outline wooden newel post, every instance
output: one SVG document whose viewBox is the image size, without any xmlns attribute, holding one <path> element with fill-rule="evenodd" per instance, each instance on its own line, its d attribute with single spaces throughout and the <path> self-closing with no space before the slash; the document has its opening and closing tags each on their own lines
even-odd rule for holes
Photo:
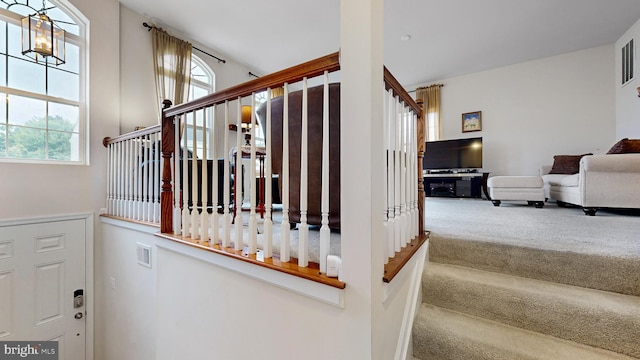
<svg viewBox="0 0 640 360">
<path fill-rule="evenodd" d="M 160 225 L 161 233 L 173 233 L 173 190 L 172 181 L 171 160 L 174 149 L 174 118 L 166 118 L 164 110 L 169 108 L 173 103 L 169 100 L 163 100 L 162 125 L 162 175 L 161 198 L 161 218 Z"/>
<path fill-rule="evenodd" d="M 419 99 L 416 101 L 420 108 L 420 113 L 418 117 L 417 130 L 417 157 L 418 161 L 417 165 L 418 183 L 418 191 L 419 233 L 420 235 L 424 234 L 424 208 L 425 194 L 423 176 L 423 160 L 426 146 L 425 129 L 425 115 L 423 103 L 423 100 Z"/>
</svg>

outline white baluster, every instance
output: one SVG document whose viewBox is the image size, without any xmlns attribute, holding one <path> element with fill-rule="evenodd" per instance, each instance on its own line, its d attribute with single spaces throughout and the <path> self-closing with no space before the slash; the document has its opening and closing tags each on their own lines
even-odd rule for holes
<svg viewBox="0 0 640 360">
<path fill-rule="evenodd" d="M 111 189 L 112 193 L 111 200 L 111 208 L 109 212 L 112 215 L 117 215 L 118 211 L 118 207 L 119 187 L 118 188 L 119 180 L 119 166 L 118 168 L 119 160 L 119 143 L 111 144 L 111 157 L 112 155 L 111 164 L 112 173 L 111 177 L 112 181 Z"/>
<path fill-rule="evenodd" d="M 119 143 L 111 143 L 112 149 L 112 165 L 111 163 L 112 171 L 112 182 L 113 180 L 112 188 L 112 209 L 110 212 L 111 215 L 118 215 L 119 186 L 119 165 L 118 167 L 120 157 L 119 156 Z"/>
<path fill-rule="evenodd" d="M 116 182 L 115 186 L 116 192 L 116 204 L 115 215 L 122 216 L 122 196 L 123 192 L 122 183 L 122 179 L 124 175 L 122 164 L 123 162 L 123 155 L 122 150 L 123 142 L 119 142 L 115 144 L 116 148 L 116 152 L 115 175 Z"/>
<path fill-rule="evenodd" d="M 107 214 L 113 215 L 113 204 L 112 200 L 113 192 L 113 187 L 114 183 L 113 178 L 113 169 L 112 169 L 114 157 L 113 152 L 113 144 L 109 144 L 107 147 L 107 197 L 106 202 L 107 210 Z"/>
<path fill-rule="evenodd" d="M 172 185 L 173 183 L 173 230 L 176 235 L 181 234 L 185 235 L 185 220 L 182 214 L 181 193 L 183 184 L 187 184 L 184 180 L 187 178 L 180 179 L 180 172 L 184 164 L 180 162 L 181 160 L 181 146 L 180 148 L 181 140 L 181 131 L 180 129 L 183 116 L 173 118 L 174 126 L 174 149 L 171 160 L 171 172 L 173 180 Z M 160 162 L 158 166 L 162 169 L 164 163 Z"/>
<path fill-rule="evenodd" d="M 141 182 L 140 177 L 140 141 L 140 137 L 135 137 L 137 138 L 132 139 L 133 147 L 134 147 L 133 156 L 134 163 L 132 168 L 133 172 L 133 196 L 134 202 L 133 215 L 133 219 L 137 220 L 141 220 L 140 213 L 140 202 L 141 204 L 140 194 L 139 190 Z"/>
<path fill-rule="evenodd" d="M 388 109 L 387 92 L 384 88 L 384 83 L 382 87 L 383 91 L 383 116 L 382 155 L 381 159 L 383 166 L 382 176 L 383 186 L 382 186 L 385 196 L 385 201 L 383 205 L 382 218 L 384 231 L 383 242 L 383 254 L 384 264 L 387 264 L 390 256 L 389 252 L 387 235 L 389 230 L 388 217 L 388 209 L 387 205 L 388 201 L 388 158 Z"/>
<path fill-rule="evenodd" d="M 264 258 L 272 258 L 273 227 L 272 214 L 272 173 L 271 150 L 271 137 L 271 88 L 267 88 L 266 123 L 265 136 L 266 140 L 265 169 L 265 209 L 264 232 L 264 243 L 263 248 Z"/>
<path fill-rule="evenodd" d="M 320 244 L 320 272 L 326 273 L 327 269 L 327 256 L 329 255 L 330 245 L 329 212 L 329 155 L 329 128 L 330 119 L 329 116 L 329 91 L 328 72 L 324 71 L 323 103 L 322 146 L 322 171 L 321 175 L 322 179 L 321 198 L 321 213 Z"/>
<path fill-rule="evenodd" d="M 127 185 L 126 181 L 128 172 L 127 171 L 127 151 L 126 153 L 127 146 L 127 142 L 123 141 L 121 145 L 121 170 L 122 168 L 120 181 L 121 183 L 121 216 L 126 218 L 127 214 Z"/>
<path fill-rule="evenodd" d="M 153 187 L 154 185 L 153 200 L 154 205 L 153 208 L 153 220 L 156 224 L 160 222 L 160 196 L 161 180 L 160 176 L 161 160 L 161 132 L 156 134 L 154 144 L 155 149 L 153 166 L 154 172 L 154 176 Z M 172 175 L 176 173 L 172 171 Z"/>
<path fill-rule="evenodd" d="M 406 145 L 406 176 L 405 199 L 407 219 L 407 230 L 406 238 L 408 243 L 412 240 L 413 219 L 411 193 L 412 185 L 411 168 L 412 164 L 411 157 L 412 153 L 411 148 L 412 147 L 411 134 L 412 129 L 411 124 L 410 110 L 405 103 Z"/>
<path fill-rule="evenodd" d="M 154 159 L 155 155 L 154 148 L 155 150 L 155 133 L 149 135 L 148 140 L 147 168 L 147 197 L 148 201 L 147 214 L 147 221 L 151 222 L 155 222 L 154 214 L 155 200 L 155 169 L 157 166 Z"/>
<path fill-rule="evenodd" d="M 256 179 L 256 141 L 255 130 L 256 125 L 255 118 L 255 93 L 252 93 L 251 98 L 251 122 L 249 130 L 251 139 L 250 143 L 250 185 L 250 203 L 249 228 L 249 235 L 248 250 L 249 254 L 255 254 L 257 249 L 257 230 L 256 207 L 257 202 L 256 195 L 257 186 Z"/>
<path fill-rule="evenodd" d="M 191 239 L 196 240 L 200 238 L 199 230 L 199 219 L 198 208 L 197 206 L 199 197 L 198 186 L 198 177 L 199 171 L 198 171 L 197 148 L 197 142 L 196 119 L 197 115 L 195 111 L 191 112 L 192 118 L 192 157 L 191 161 L 192 167 L 192 175 L 191 179 L 192 185 L 191 204 L 192 202 L 191 215 Z M 187 146 L 185 141 L 185 154 L 187 154 Z"/>
<path fill-rule="evenodd" d="M 126 218 L 129 214 L 128 210 L 129 190 L 128 186 L 129 184 L 128 180 L 129 176 L 129 141 L 123 141 L 122 146 L 122 151 L 123 157 L 122 163 L 123 173 L 122 171 L 123 176 L 121 180 L 122 182 L 123 199 L 122 216 Z"/>
<path fill-rule="evenodd" d="M 212 159 L 212 182 L 211 186 L 212 196 L 212 201 L 211 206 L 212 210 L 212 214 L 210 215 L 211 221 L 210 227 L 211 231 L 211 246 L 219 243 L 219 221 L 218 210 L 217 210 L 219 194 L 218 177 L 218 159 L 216 155 L 216 134 L 215 130 L 216 116 L 215 118 L 216 109 L 215 104 L 214 106 L 204 111 L 211 111 L 211 126 L 209 131 L 206 131 L 206 125 L 204 132 L 203 140 L 206 144 L 208 138 L 211 138 L 211 145 L 209 149 Z M 205 115 L 205 124 L 207 123 Z M 205 199 L 208 197 L 204 196 L 202 197 Z"/>
<path fill-rule="evenodd" d="M 141 168 L 141 190 L 140 194 L 141 198 L 141 220 L 145 221 L 149 221 L 148 213 L 149 207 L 148 208 L 149 200 L 148 192 L 149 190 L 149 165 L 150 161 L 149 157 L 150 153 L 149 144 L 150 144 L 149 137 L 151 135 L 144 135 L 141 139 L 142 148 L 141 160 L 139 161 L 139 165 Z"/>
<path fill-rule="evenodd" d="M 120 217 L 126 217 L 126 184 L 125 180 L 127 175 L 126 159 L 126 146 L 128 142 L 124 141 L 120 143 L 120 176 L 119 180 L 120 184 Z"/>
<path fill-rule="evenodd" d="M 301 135 L 301 158 L 300 181 L 300 215 L 299 236 L 298 265 L 304 267 L 308 267 L 308 238 L 309 230 L 307 222 L 308 198 L 308 98 L 307 77 L 303 78 Z"/>
<path fill-rule="evenodd" d="M 393 114 L 394 108 L 394 99 L 392 94 L 392 90 L 389 90 L 388 98 L 387 119 L 386 127 L 388 131 L 386 142 L 387 142 L 387 220 L 388 226 L 387 231 L 387 250 L 389 258 L 395 258 L 395 214 L 394 210 L 395 188 L 394 184 L 395 180 L 395 144 L 395 118 Z"/>
<path fill-rule="evenodd" d="M 223 151 L 223 172 L 224 170 L 223 183 L 223 234 L 221 247 L 224 249 L 229 246 L 231 225 L 231 217 L 229 212 L 230 204 L 230 178 L 229 141 L 229 102 L 225 100 L 224 107 L 224 114 L 225 118 Z"/>
<path fill-rule="evenodd" d="M 182 150 L 179 146 L 174 156 L 182 159 L 182 188 L 180 189 L 182 193 L 182 237 L 189 237 L 191 228 L 190 221 L 191 220 L 188 205 L 188 185 L 191 174 L 189 173 L 188 168 L 187 132 L 187 116 L 181 116 L 185 128 L 181 131 L 182 137 L 180 144 L 184 144 Z M 180 125 L 176 125 L 177 128 Z"/>
<path fill-rule="evenodd" d="M 242 250 L 244 244 L 243 235 L 242 201 L 242 188 L 243 184 L 242 167 L 242 137 L 241 139 L 242 127 L 241 117 L 242 111 L 241 106 L 241 97 L 238 97 L 237 102 L 237 119 L 236 150 L 235 169 L 236 173 L 235 180 L 235 200 L 234 204 L 236 213 L 235 218 L 236 231 L 235 250 Z"/>
<path fill-rule="evenodd" d="M 401 220 L 401 246 L 405 247 L 408 242 L 407 240 L 408 236 L 407 231 L 408 224 L 406 202 L 406 183 L 407 179 L 406 172 L 406 128 L 405 109 L 404 102 L 399 103 L 400 109 L 400 116 L 399 120 L 400 126 L 400 178 L 400 198 Z"/>
<path fill-rule="evenodd" d="M 282 262 L 290 262 L 290 235 L 289 212 L 289 141 L 288 108 L 288 83 L 284 83 L 283 106 L 283 135 L 282 158 L 282 194 L 281 194 L 283 206 L 282 214 L 283 214 L 281 226 L 281 243 L 280 258 Z"/>
<path fill-rule="evenodd" d="M 413 138 L 414 127 L 413 124 L 413 112 L 411 108 L 407 108 L 407 215 L 409 219 L 408 222 L 407 236 L 410 242 L 414 238 L 413 229 L 413 225 L 415 221 L 415 213 L 413 207 L 413 184 L 415 183 L 413 163 L 414 165 L 413 152 L 414 145 Z"/>
<path fill-rule="evenodd" d="M 139 201 L 138 210 L 139 214 L 138 215 L 138 220 L 145 220 L 145 209 L 146 211 L 145 202 L 146 204 L 145 190 L 144 189 L 146 185 L 144 174 L 146 167 L 143 163 L 142 159 L 147 160 L 146 153 L 146 135 L 144 135 L 139 138 L 139 149 L 140 155 L 137 161 L 137 166 L 139 174 L 138 177 L 139 180 L 137 184 L 138 188 L 138 203 Z"/>
<path fill-rule="evenodd" d="M 145 183 L 147 204 L 146 209 L 146 221 L 150 222 L 154 222 L 153 215 L 153 191 L 154 187 L 153 176 L 154 163 L 152 158 L 155 134 L 149 134 L 147 138 L 147 145 L 146 162 L 147 162 L 145 166 L 146 170 L 146 178 Z"/>
<path fill-rule="evenodd" d="M 412 201 L 413 218 L 412 227 L 413 227 L 412 234 L 412 238 L 418 237 L 418 224 L 419 218 L 417 198 L 418 174 L 419 165 L 417 161 L 417 116 L 413 111 L 411 115 L 412 125 L 412 153 L 411 157 L 412 161 L 412 174 L 411 178 L 412 188 L 411 187 Z"/>
<path fill-rule="evenodd" d="M 119 175 L 120 199 L 119 212 L 121 217 L 126 217 L 126 184 L 125 180 L 127 175 L 126 161 L 127 163 L 126 152 L 126 148 L 127 142 L 123 140 L 120 144 L 120 162 L 119 166 L 120 168 Z"/>
<path fill-rule="evenodd" d="M 122 216 L 126 218 L 128 215 L 128 181 L 127 181 L 129 174 L 129 160 L 128 156 L 129 154 L 128 150 L 129 146 L 129 141 L 123 141 L 122 146 L 122 167 L 123 171 L 122 174 L 124 175 L 121 180 L 122 182 L 122 189 L 123 193 L 122 194 L 123 198 L 122 209 Z"/>
<path fill-rule="evenodd" d="M 128 165 L 127 163 L 128 175 L 126 181 L 127 181 L 128 197 L 128 204 L 127 217 L 130 219 L 135 219 L 134 208 L 135 210 L 135 202 L 134 193 L 135 187 L 134 180 L 136 164 L 135 163 L 135 143 L 132 139 L 127 140 L 128 148 Z"/>
<path fill-rule="evenodd" d="M 124 178 L 125 184 L 126 193 L 125 200 L 126 198 L 125 207 L 125 217 L 130 219 L 132 212 L 132 205 L 131 207 L 132 196 L 131 181 L 130 181 L 132 174 L 131 164 L 132 164 L 131 156 L 132 152 L 131 141 L 126 139 L 125 144 L 126 144 L 125 149 L 125 167 L 126 165 L 125 180 Z"/>
<path fill-rule="evenodd" d="M 200 215 L 200 243 L 205 245 L 208 241 L 209 218 L 207 205 L 209 184 L 208 177 L 208 161 L 207 144 L 206 109 L 202 109 L 203 122 L 202 129 L 203 133 L 202 160 L 202 174 L 201 181 L 202 191 L 201 195 L 202 203 L 202 209 Z M 196 124 L 194 120 L 194 130 Z M 195 136 L 194 138 L 194 144 L 195 142 Z M 195 150 L 194 152 L 194 158 L 195 156 Z"/>
<path fill-rule="evenodd" d="M 395 231 L 394 235 L 395 251 L 398 252 L 401 250 L 402 242 L 401 231 L 402 227 L 400 197 L 400 184 L 401 180 L 400 176 L 401 170 L 400 166 L 401 136 L 402 136 L 400 123 L 399 104 L 398 98 L 396 95 L 394 103 L 394 116 L 395 138 L 395 147 L 394 152 L 395 156 L 394 175 L 395 175 L 394 182 L 394 201 Z"/>
<path fill-rule="evenodd" d="M 134 195 L 134 184 L 133 179 L 135 175 L 135 167 L 136 167 L 134 155 L 135 151 L 135 144 L 132 138 L 126 142 L 129 144 L 128 153 L 128 174 L 127 178 L 128 188 L 128 213 L 127 217 L 130 219 L 134 219 L 135 200 Z"/>
</svg>

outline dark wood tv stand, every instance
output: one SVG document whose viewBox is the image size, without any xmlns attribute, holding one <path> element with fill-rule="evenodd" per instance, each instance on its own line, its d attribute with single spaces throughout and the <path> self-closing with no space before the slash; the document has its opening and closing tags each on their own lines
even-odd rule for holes
<svg viewBox="0 0 640 360">
<path fill-rule="evenodd" d="M 486 198 L 489 199 L 488 193 L 486 185 L 489 172 L 441 172 L 437 173 L 428 173 L 423 175 L 424 188 L 426 196 L 439 197 L 474 198 L 481 198 L 483 191 Z"/>
</svg>

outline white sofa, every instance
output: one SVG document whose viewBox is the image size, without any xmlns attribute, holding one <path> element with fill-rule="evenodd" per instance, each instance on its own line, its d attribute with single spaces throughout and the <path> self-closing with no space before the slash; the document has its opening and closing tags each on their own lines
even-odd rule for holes
<svg viewBox="0 0 640 360">
<path fill-rule="evenodd" d="M 585 214 L 593 216 L 599 208 L 640 208 L 640 153 L 625 154 L 589 155 L 580 158 L 579 173 L 570 175 L 558 174 L 549 174 L 552 166 L 543 166 L 540 170 L 544 183 L 545 197 L 556 200 L 559 206 L 563 206 L 567 203 L 582 207 Z"/>
</svg>

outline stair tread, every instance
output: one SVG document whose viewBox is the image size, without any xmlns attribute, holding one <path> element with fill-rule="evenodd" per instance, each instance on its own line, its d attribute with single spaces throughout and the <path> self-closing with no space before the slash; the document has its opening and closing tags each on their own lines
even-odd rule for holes
<svg viewBox="0 0 640 360">
<path fill-rule="evenodd" d="M 634 340 L 640 338 L 640 297 L 632 296 L 525 278 L 451 265 L 427 263 L 423 275 L 423 300 L 433 305 L 479 317 L 585 344 L 633 356 L 640 356 L 640 343 Z"/>
<path fill-rule="evenodd" d="M 635 358 L 605 350 L 592 347 L 496 322 L 423 303 L 414 324 L 413 344 L 415 357 L 425 359 L 525 359 L 540 360 L 545 359 L 566 360 L 573 359 L 590 360 L 623 359 L 631 360 Z"/>
<path fill-rule="evenodd" d="M 488 271 L 513 275 L 595 289 L 633 295 L 640 296 L 640 279 L 637 275 L 640 271 L 640 259 L 636 256 L 612 256 L 575 251 L 529 247 L 521 244 L 514 244 L 466 239 L 450 238 L 431 234 L 430 238 L 429 257 L 429 262 L 463 266 Z"/>
<path fill-rule="evenodd" d="M 558 300 L 565 301 L 587 306 L 596 304 L 600 307 L 619 311 L 640 316 L 640 297 L 612 292 L 553 282 L 482 270 L 461 266 L 428 262 L 424 269 L 424 274 L 428 276 L 432 275 L 449 277 L 455 280 L 480 284 L 490 284 L 491 286 L 543 296 L 553 297 Z"/>
</svg>

